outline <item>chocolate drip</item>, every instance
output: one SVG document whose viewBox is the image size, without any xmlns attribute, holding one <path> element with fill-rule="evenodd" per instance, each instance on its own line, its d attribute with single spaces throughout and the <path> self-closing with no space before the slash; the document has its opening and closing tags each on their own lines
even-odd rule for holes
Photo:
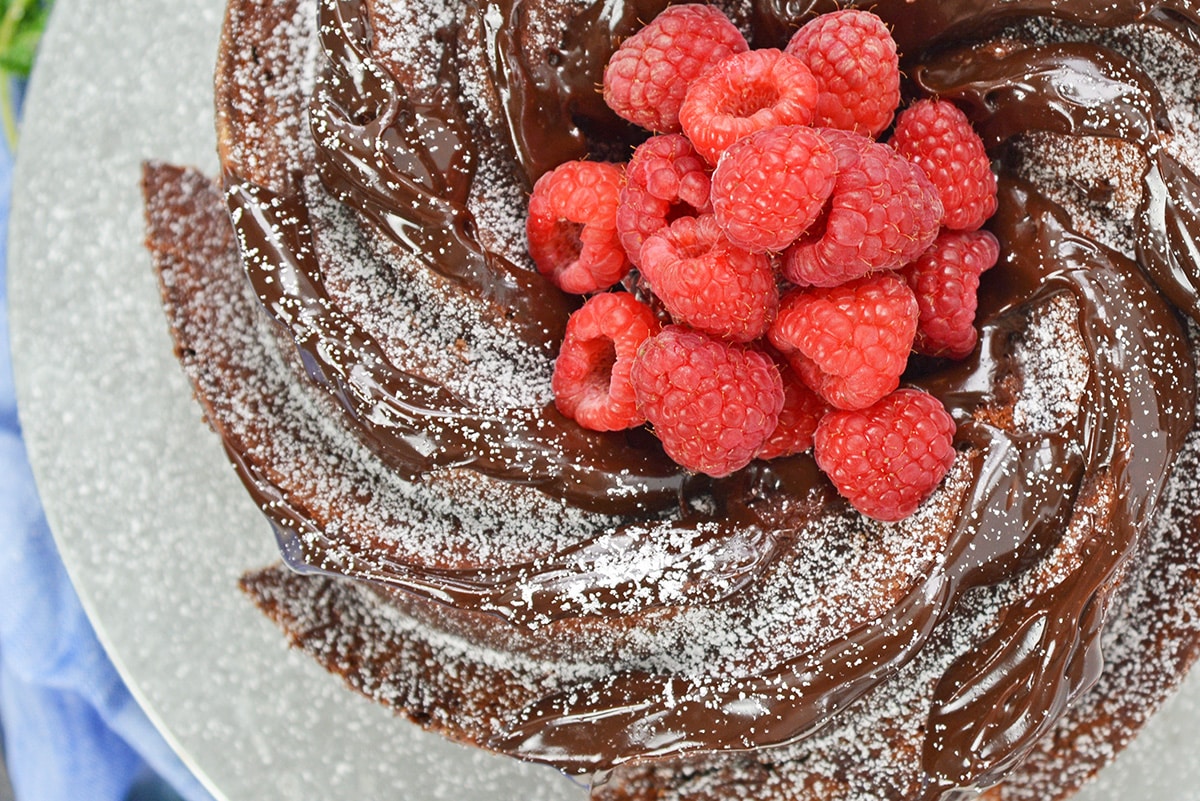
<svg viewBox="0 0 1200 801">
<path fill-rule="evenodd" d="M 501 413 L 473 407 L 441 386 L 415 378 L 392 365 L 378 343 L 342 314 L 324 291 L 314 253 L 307 207 L 300 195 L 280 196 L 230 175 L 226 179 L 226 194 L 248 278 L 264 307 L 290 332 L 308 373 L 349 412 L 367 443 L 402 474 L 415 479 L 439 467 L 467 467 L 509 482 L 536 486 L 583 507 L 624 514 L 676 504 L 690 479 L 655 447 L 636 447 L 623 434 L 588 432 L 562 416 L 552 406 Z"/>
<path fill-rule="evenodd" d="M 487 9 L 474 5 L 470 12 L 476 16 L 486 41 L 486 51 L 504 119 L 517 161 L 521 165 L 530 186 L 544 173 L 567 161 L 587 157 L 587 148 L 584 133 L 576 125 L 557 91 L 559 76 L 550 65 L 540 59 L 532 61 L 522 57 L 521 35 L 526 26 L 525 6 L 519 2 L 490 5 Z M 539 120 L 539 125 L 529 125 L 528 120 Z"/>
<path fill-rule="evenodd" d="M 474 235 L 475 221 L 466 204 L 478 156 L 460 103 L 454 70 L 443 64 L 437 90 L 426 102 L 417 102 L 371 57 L 365 10 L 359 0 L 325 0 L 320 5 L 319 32 L 326 57 L 309 110 L 320 176 L 326 187 L 341 202 L 357 210 L 405 250 L 433 270 L 491 306 L 497 318 L 502 319 L 527 342 L 552 354 L 561 338 L 571 302 L 540 274 L 517 266 L 483 247 Z"/>
<path fill-rule="evenodd" d="M 740 750 L 785 743 L 799 738 L 887 678 L 919 651 L 949 605 L 951 586 L 944 570 L 939 569 L 880 618 L 819 650 L 771 666 L 763 671 L 716 684 L 710 679 L 629 671 L 586 684 L 531 705 L 507 734 L 488 743 L 489 747 L 534 761 L 546 761 L 570 772 L 589 773 L 634 759 L 697 751 Z"/>
</svg>

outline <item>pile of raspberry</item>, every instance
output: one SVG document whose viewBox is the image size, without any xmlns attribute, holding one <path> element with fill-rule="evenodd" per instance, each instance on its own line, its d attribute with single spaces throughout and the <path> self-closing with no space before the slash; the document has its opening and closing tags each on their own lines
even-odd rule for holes
<svg viewBox="0 0 1200 801">
<path fill-rule="evenodd" d="M 604 71 L 604 98 L 616 114 L 652 132 L 626 165 L 586 160 L 564 163 L 535 182 L 526 227 L 531 254 L 539 270 L 565 291 L 587 296 L 569 322 L 552 377 L 556 406 L 584 427 L 613 431 L 649 424 L 669 456 L 687 469 L 721 478 L 751 463 L 808 451 L 851 505 L 872 518 L 891 522 L 908 516 L 933 492 L 953 463 L 955 423 L 941 402 L 927 392 L 899 386 L 912 352 L 957 360 L 971 353 L 978 341 L 974 321 L 980 276 L 1000 255 L 996 237 L 981 228 L 997 207 L 996 180 L 981 140 L 962 111 L 948 101 L 921 99 L 901 110 L 897 47 L 885 24 L 869 11 L 843 10 L 816 17 L 798 30 L 784 49 L 750 49 L 738 28 L 719 10 L 705 5 L 671 5 L 618 49 Z"/>
</svg>

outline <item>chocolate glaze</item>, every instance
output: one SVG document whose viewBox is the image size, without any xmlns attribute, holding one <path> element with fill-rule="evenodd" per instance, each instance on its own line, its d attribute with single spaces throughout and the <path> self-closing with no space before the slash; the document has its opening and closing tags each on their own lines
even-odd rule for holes
<svg viewBox="0 0 1200 801">
<path fill-rule="evenodd" d="M 1136 244 L 1138 261 L 1168 298 L 1193 319 L 1200 320 L 1200 254 L 1200 176 L 1176 159 L 1164 147 L 1152 150 L 1148 168 L 1142 177 L 1143 197 L 1139 207 Z"/>
<path fill-rule="evenodd" d="M 306 205 L 300 193 L 284 196 L 227 175 L 226 192 L 249 279 L 265 308 L 291 333 L 308 373 L 328 389 L 353 418 L 363 439 L 401 473 L 415 479 L 439 467 L 468 467 L 498 479 L 540 487 L 586 508 L 623 513 L 676 504 L 688 483 L 696 483 L 654 447 L 636 447 L 625 434 L 588 432 L 562 416 L 552 405 L 506 413 L 477 408 L 441 386 L 408 374 L 391 364 L 379 344 L 338 310 L 322 286 Z"/>
<path fill-rule="evenodd" d="M 552 353 L 560 339 L 572 304 L 539 274 L 516 266 L 504 257 L 483 247 L 474 235 L 475 222 L 467 207 L 471 180 L 480 156 L 461 106 L 455 69 L 443 64 L 437 90 L 422 103 L 401 88 L 369 53 L 370 35 L 365 8 L 354 2 L 323 2 L 317 27 L 325 54 L 310 110 L 313 138 L 322 145 L 317 150 L 317 165 L 323 183 L 336 198 L 365 215 L 394 241 L 436 273 L 461 286 L 485 302 L 525 340 Z M 571 156 L 551 150 L 549 157 Z"/>
<path fill-rule="evenodd" d="M 284 560 L 297 572 L 351 577 L 366 580 L 461 609 L 481 611 L 518 625 L 535 627 L 572 617 L 628 615 L 660 606 L 694 602 L 715 603 L 735 595 L 757 577 L 782 553 L 792 536 L 829 500 L 826 486 L 817 482 L 812 460 L 796 459 L 753 478 L 749 472 L 739 477 L 738 487 L 753 481 L 759 488 L 729 501 L 726 517 L 698 520 L 696 516 L 616 527 L 539 560 L 488 569 L 438 569 L 402 562 L 369 544 L 330 537 L 310 519 L 304 508 L 287 497 L 249 456 L 226 443 L 226 452 L 237 473 L 272 526 Z M 756 511 L 753 499 L 769 484 L 772 491 L 791 491 L 786 528 Z M 668 595 L 658 583 L 666 575 L 682 579 Z M 610 568 L 615 561 L 623 566 L 619 581 L 614 581 Z"/>
<path fill-rule="evenodd" d="M 1067 135 L 1112 137 L 1132 142 L 1147 150 L 1158 145 L 1158 131 L 1170 129 L 1167 108 L 1156 86 L 1143 70 L 1122 56 L 1100 45 L 1073 42 L 1026 46 L 1010 41 L 955 48 L 918 63 L 911 74 L 923 93 L 955 100 L 970 116 L 985 145 L 992 149 L 1015 135 L 1037 130 Z M 1088 93 L 1079 93 L 1079 86 L 1089 86 Z"/>
<path fill-rule="evenodd" d="M 854 4 L 869 8 L 889 23 L 901 52 L 912 56 L 951 41 L 979 39 L 995 32 L 1009 24 L 1034 17 L 1052 18 L 1080 25 L 1109 28 L 1144 22 L 1163 26 L 1176 31 L 1190 30 L 1194 37 L 1196 24 L 1200 22 L 1200 6 L 1193 0 L 1069 0 L 994 0 L 984 3 L 972 0 L 880 0 L 880 2 L 859 2 Z"/>
<path fill-rule="evenodd" d="M 1091 26 L 1151 22 L 1195 41 L 1197 13 L 1192 3 L 925 0 L 883 0 L 870 6 L 893 26 L 921 90 L 956 98 L 972 112 L 993 147 L 1030 129 L 1120 138 L 1144 149 L 1151 165 L 1138 239 L 1139 266 L 1074 232 L 1064 212 L 1029 186 L 1005 179 L 1000 210 L 990 225 L 1002 242 L 1003 262 L 981 299 L 981 346 L 967 362 L 910 378 L 941 397 L 960 425 L 957 440 L 971 483 L 939 564 L 889 612 L 816 650 L 718 682 L 636 672 L 621 672 L 531 705 L 491 747 L 581 772 L 668 753 L 765 747 L 800 738 L 896 671 L 915 654 L 968 588 L 1012 577 L 1096 509 L 1103 515 L 1078 567 L 1020 607 L 1006 610 L 981 645 L 948 669 L 938 686 L 923 755 L 927 799 L 997 780 L 1098 676 L 1098 643 L 1108 594 L 1149 516 L 1192 418 L 1194 369 L 1175 313 L 1146 280 L 1142 268 L 1181 309 L 1197 309 L 1195 177 L 1159 146 L 1167 122 L 1158 93 L 1137 67 L 1095 45 L 947 50 L 949 42 L 991 31 L 1012 20 L 1041 14 Z M 637 448 L 601 447 L 593 462 L 569 472 L 579 434 L 559 421 L 544 436 L 545 409 L 500 418 L 469 407 L 441 387 L 416 380 L 387 364 L 378 347 L 341 319 L 322 293 L 302 195 L 275 196 L 230 174 L 227 192 L 252 282 L 267 308 L 291 331 L 307 367 L 357 418 L 370 442 L 413 475 L 450 463 L 541 488 L 572 501 L 604 507 L 614 485 L 629 488 L 636 507 L 685 491 L 680 477 Z M 476 153 L 458 103 L 401 110 L 394 80 L 366 63 L 370 42 L 359 0 L 328 0 L 322 5 L 323 43 L 331 64 L 312 111 L 320 151 L 321 173 L 332 193 L 423 254 L 446 252 L 467 265 L 423 255 L 485 300 L 504 297 L 520 280 L 474 241 L 463 203 Z M 384 581 L 445 603 L 492 612 L 521 623 L 595 611 L 567 604 L 563 588 L 580 589 L 615 615 L 634 611 L 632 587 L 588 586 L 591 560 L 612 547 L 638 547 L 638 526 L 615 530 L 542 561 L 494 571 L 440 572 L 370 559 L 326 538 L 241 455 L 230 455 L 279 532 L 286 551 L 312 565 Z M 519 48 L 522 2 L 510 0 L 472 11 L 485 17 L 490 65 L 503 100 L 513 155 L 530 177 L 546 169 L 541 157 L 576 152 L 583 137 L 571 120 L 578 96 L 637 13 L 636 4 L 600 3 L 569 27 L 570 45 L 590 58 L 542 66 Z M 820 498 L 822 480 L 799 460 L 761 467 L 718 488 L 718 515 L 657 522 L 691 535 L 678 557 L 696 589 L 674 599 L 651 595 L 650 605 L 728 597 L 766 568 L 793 532 L 821 512 L 810 503 L 763 504 L 768 492 Z M 1065 292 L 1075 298 L 1091 373 L 1079 415 L 1061 430 L 1034 435 L 998 426 L 983 411 L 1003 404 L 1001 380 L 1019 374 L 1010 346 L 1031 313 Z M 819 3 L 754 3 L 759 35 L 782 36 Z M 704 549 L 715 545 L 724 555 L 715 579 L 697 570 Z M 527 287 L 526 307 L 558 306 L 551 289 Z M 351 97 L 351 68 L 366 76 L 362 104 Z M 433 140 L 455 149 L 450 161 L 430 161 Z M 530 605 L 514 612 L 514 590 L 533 587 Z M 371 134 L 365 149 L 343 133 Z M 632 481 L 625 461 L 643 466 Z"/>
<path fill-rule="evenodd" d="M 943 52 L 912 67 L 913 78 L 923 92 L 954 100 L 966 110 L 989 146 L 996 148 L 1014 136 L 1036 131 L 1076 136 L 1093 136 L 1122 140 L 1138 147 L 1147 159 L 1141 179 L 1143 192 L 1137 216 L 1137 260 L 1171 301 L 1194 319 L 1200 320 L 1200 260 L 1196 245 L 1200 238 L 1200 177 L 1172 156 L 1163 143 L 1171 128 L 1165 104 L 1150 77 L 1138 66 L 1101 45 L 1074 43 L 1024 47 L 1011 41 L 983 46 L 966 46 Z"/>
<path fill-rule="evenodd" d="M 570 159 L 588 156 L 588 141 L 585 129 L 602 131 L 602 136 L 620 141 L 639 135 L 609 110 L 597 88 L 604 66 L 620 41 L 667 6 L 667 0 L 627 0 L 617 3 L 594 3 L 563 24 L 560 41 L 549 53 L 530 53 L 536 43 L 526 40 L 528 5 L 520 0 L 504 0 L 492 3 L 467 2 L 465 12 L 478 22 L 486 41 L 484 56 L 495 84 L 512 153 L 530 185 L 545 172 Z"/>
<path fill-rule="evenodd" d="M 1164 358 L 1190 370 L 1190 360 L 1174 315 L 1158 302 L 1132 263 L 1070 231 L 1062 211 L 1028 187 L 1007 184 L 993 225 L 1005 248 L 1004 272 L 1014 281 L 1005 306 L 987 312 L 981 346 L 967 364 L 920 381 L 946 402 L 960 422 L 959 439 L 975 480 L 956 522 L 943 560 L 917 588 L 885 615 L 821 649 L 717 687 L 679 677 L 624 672 L 537 703 L 497 748 L 587 771 L 628 759 L 702 748 L 742 749 L 782 743 L 801 737 L 899 668 L 917 651 L 967 588 L 1009 576 L 1058 537 L 1080 498 L 1096 481 L 1115 481 L 1122 500 L 1105 521 L 1110 539 L 1097 538 L 1085 566 L 1049 592 L 1006 614 L 990 637 L 949 672 L 940 685 L 924 759 L 933 798 L 944 789 L 990 782 L 1019 758 L 1074 697 L 1096 679 L 1094 654 L 1109 581 L 1124 562 L 1190 424 L 1192 386 L 1154 368 Z M 996 402 L 993 378 L 1011 370 L 1009 338 L 1032 310 L 1064 291 L 1076 296 L 1081 310 L 1079 324 L 1093 367 L 1081 415 L 1062 431 L 1037 436 L 1002 430 L 968 415 Z M 1039 648 L 1030 648 L 1030 630 L 1040 635 L 1036 646 L 1056 641 L 1051 664 L 1038 663 Z M 749 720 L 747 705 L 759 710 Z"/>
</svg>

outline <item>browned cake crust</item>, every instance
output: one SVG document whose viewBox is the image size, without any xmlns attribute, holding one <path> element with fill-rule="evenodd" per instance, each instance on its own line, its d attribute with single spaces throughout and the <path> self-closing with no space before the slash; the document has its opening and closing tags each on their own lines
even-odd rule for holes
<svg viewBox="0 0 1200 801">
<path fill-rule="evenodd" d="M 586 433 L 556 415 L 545 393 L 551 357 L 569 302 L 527 269 L 517 221 L 528 181 L 559 160 L 629 135 L 594 102 L 593 78 L 617 39 L 662 4 L 505 3 L 501 9 L 465 1 L 418 14 L 403 1 L 232 2 L 216 80 L 224 191 L 188 170 L 149 164 L 144 177 L 149 236 L 176 345 L 210 423 L 275 530 L 287 562 L 303 576 L 272 569 L 247 577 L 245 587 L 294 640 L 359 690 L 449 737 L 576 771 L 616 768 L 597 798 L 931 798 L 1006 778 L 1000 797 L 1051 798 L 1070 792 L 1127 741 L 1195 658 L 1195 496 L 1186 479 L 1194 462 L 1194 358 L 1176 314 L 1145 277 L 1149 274 L 1178 308 L 1193 309 L 1195 265 L 1178 263 L 1177 238 L 1196 221 L 1184 199 L 1197 183 L 1170 134 L 1169 103 L 1153 79 L 1094 35 L 1120 23 L 1125 44 L 1159 36 L 1178 49 L 1196 22 L 1193 8 L 1121 5 L 1104 17 L 1080 5 L 1012 4 L 1012 17 L 1056 16 L 1099 29 L 1021 23 L 990 48 L 957 46 L 1013 21 L 965 3 L 884 3 L 875 9 L 893 24 L 919 91 L 954 96 L 973 110 L 1002 167 L 1001 209 L 991 224 L 1005 253 L 981 293 L 981 346 L 961 367 L 926 366 L 906 378 L 940 396 L 956 417 L 958 460 L 942 489 L 903 525 L 868 524 L 836 498 L 806 455 L 754 466 L 725 481 L 703 482 L 671 465 L 647 439 Z M 1110 139 L 1136 152 L 1129 232 L 1089 231 L 1089 200 L 1052 181 L 1055 148 L 1090 157 L 1077 133 Z M 1125 92 L 1111 117 L 1090 114 L 1091 97 L 1053 107 L 1043 101 L 1083 69 L 1100 97 Z M 734 16 L 767 41 L 802 18 L 756 2 Z M 1046 82 L 1028 98 L 1002 95 L 1019 75 Z M 1126 232 L 1134 260 L 1111 249 Z"/>
</svg>

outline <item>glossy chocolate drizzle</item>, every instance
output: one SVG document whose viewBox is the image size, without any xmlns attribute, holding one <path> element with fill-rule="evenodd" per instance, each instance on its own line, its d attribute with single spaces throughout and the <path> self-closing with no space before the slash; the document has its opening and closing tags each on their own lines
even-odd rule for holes
<svg viewBox="0 0 1200 801">
<path fill-rule="evenodd" d="M 314 138 L 318 142 L 317 165 L 322 181 L 334 197 L 358 211 L 423 264 L 485 302 L 527 342 L 553 353 L 572 305 L 539 274 L 516 266 L 504 257 L 483 247 L 474 235 L 475 223 L 466 203 L 479 154 L 459 99 L 457 73 L 446 65 L 439 72 L 445 79 L 425 102 L 415 101 L 369 53 L 370 37 L 366 8 L 354 3 L 328 2 L 321 4 L 318 25 L 321 45 L 326 53 L 309 113 Z"/>
<path fill-rule="evenodd" d="M 1141 148 L 1148 160 L 1137 232 L 1137 264 L 1073 231 L 1066 213 L 1029 185 L 1002 175 L 1001 208 L 989 226 L 1001 240 L 1003 257 L 981 299 L 981 344 L 966 362 L 910 377 L 943 400 L 959 422 L 958 446 L 972 479 L 939 563 L 888 613 L 810 652 L 721 681 L 626 670 L 535 703 L 490 747 L 575 771 L 592 771 L 635 759 L 689 752 L 760 748 L 800 739 L 908 663 L 968 588 L 1008 579 L 1046 552 L 1090 509 L 1104 509 L 1077 567 L 1018 606 L 1004 610 L 983 642 L 948 669 L 936 689 L 922 758 L 928 799 L 997 780 L 1099 675 L 1099 643 L 1109 593 L 1149 517 L 1192 420 L 1194 367 L 1173 304 L 1200 320 L 1199 180 L 1162 147 L 1170 125 L 1158 90 L 1138 66 L 1097 44 L 960 44 L 1031 16 L 1047 16 L 1081 25 L 1154 24 L 1191 43 L 1200 40 L 1194 4 L 1118 2 L 883 0 L 869 5 L 893 26 L 918 90 L 954 99 L 966 108 L 997 155 L 1013 136 L 1035 131 L 1116 138 Z M 469 467 L 499 479 L 536 486 L 574 504 L 625 512 L 660 506 L 695 490 L 653 450 L 581 432 L 546 409 L 491 415 L 389 364 L 378 346 L 339 313 L 323 290 L 303 193 L 275 194 L 228 173 L 227 193 L 251 282 L 269 312 L 291 333 L 308 371 L 349 411 L 373 449 L 412 478 L 442 466 Z M 329 538 L 243 455 L 229 454 L 278 531 L 285 554 L 298 566 L 372 579 L 438 601 L 530 624 L 585 614 L 623 615 L 658 604 L 707 602 L 728 597 L 756 579 L 828 502 L 824 484 L 805 458 L 761 466 L 711 488 L 719 512 L 628 524 L 543 559 L 499 570 L 439 571 L 398 562 Z M 452 58 L 443 63 L 443 92 L 418 105 L 370 56 L 370 32 L 363 0 L 323 0 L 319 25 L 326 62 L 310 110 L 322 180 L 333 195 L 482 303 L 518 309 L 526 339 L 541 348 L 565 307 L 558 293 L 479 245 L 465 201 L 479 151 L 458 99 Z M 584 146 L 580 125 L 602 125 L 591 86 L 615 42 L 664 3 L 594 3 L 564 33 L 564 58 L 545 63 L 520 47 L 526 3 L 507 0 L 465 9 L 485 33 L 485 49 L 508 129 L 501 137 L 525 175 L 531 178 Z M 1016 373 L 1011 346 L 1035 311 L 1065 294 L 1074 298 L 1091 371 L 1079 414 L 1059 431 L 1032 434 L 1000 427 L 979 411 L 1001 405 L 999 381 Z M 683 593 L 658 595 L 651 572 L 614 586 L 596 566 L 626 548 L 637 552 L 668 532 L 677 544 L 672 563 L 690 578 Z M 755 41 L 780 39 L 825 2 L 755 2 Z M 790 493 L 796 503 L 765 503 L 777 493 Z"/>
<path fill-rule="evenodd" d="M 1158 303 L 1132 263 L 1070 231 L 1062 212 L 1029 186 L 1007 184 L 993 225 L 1005 248 L 1004 270 L 1015 286 L 1004 306 L 986 311 L 981 346 L 969 363 L 919 382 L 946 401 L 960 422 L 959 439 L 975 480 L 963 503 L 942 561 L 917 588 L 885 615 L 823 648 L 718 687 L 676 676 L 624 672 L 538 703 L 498 748 L 584 769 L 638 757 L 700 748 L 743 749 L 787 742 L 803 736 L 909 660 L 968 588 L 1005 577 L 1050 546 L 1069 521 L 1081 493 L 1101 477 L 1113 481 L 1121 502 L 1107 522 L 1111 537 L 1090 542 L 1084 566 L 1054 588 L 1005 613 L 993 634 L 947 673 L 939 687 L 924 758 L 932 787 L 939 790 L 988 782 L 1014 763 L 1075 696 L 1097 678 L 1096 646 L 1108 583 L 1134 545 L 1147 506 L 1155 499 L 1190 421 L 1191 386 L 1155 369 L 1159 357 L 1190 368 L 1190 360 L 1171 312 Z M 1081 309 L 1078 324 L 1093 363 L 1081 416 L 1049 436 L 1008 432 L 970 417 L 970 411 L 995 403 L 993 380 L 1011 357 L 1010 337 L 1034 309 L 1063 292 L 1072 293 Z M 1125 353 L 1138 347 L 1147 360 L 1132 364 Z M 1053 654 L 1053 663 L 1039 664 L 1041 654 Z M 1170 343 L 1152 342 L 1164 331 Z M 758 710 L 750 722 L 744 709 Z M 1156 332 L 1144 338 L 1133 331 Z"/>
<path fill-rule="evenodd" d="M 284 196 L 227 175 L 226 192 L 250 282 L 264 307 L 291 333 L 308 373 L 331 393 L 354 420 L 363 439 L 393 467 L 412 479 L 442 467 L 468 467 L 498 479 L 540 487 L 582 507 L 622 513 L 665 507 L 677 502 L 690 479 L 657 449 L 634 447 L 625 435 L 584 431 L 552 407 L 493 413 L 460 399 L 443 386 L 408 374 L 390 363 L 380 344 L 341 312 L 323 287 L 307 209 L 301 192 Z"/>
</svg>

